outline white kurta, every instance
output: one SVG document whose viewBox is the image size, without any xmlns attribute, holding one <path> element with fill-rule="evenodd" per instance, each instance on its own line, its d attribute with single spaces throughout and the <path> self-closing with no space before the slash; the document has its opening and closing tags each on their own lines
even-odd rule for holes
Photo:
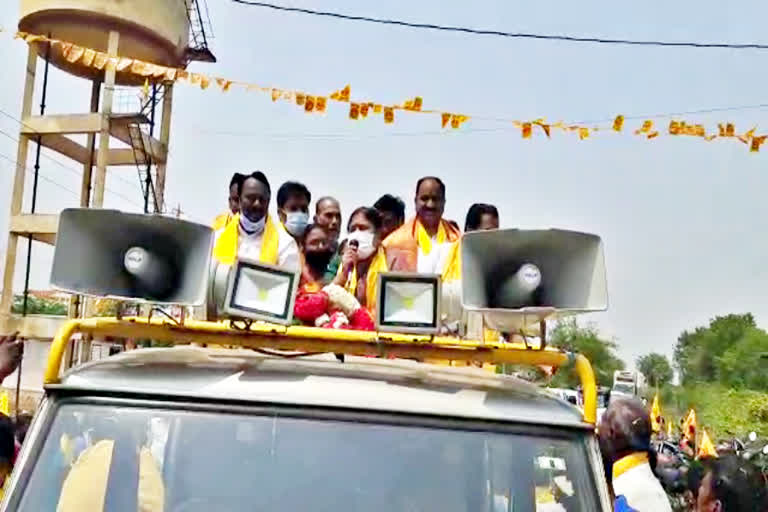
<svg viewBox="0 0 768 512">
<path fill-rule="evenodd" d="M 629 506 L 639 512 L 668 512 L 672 511 L 667 495 L 658 480 L 653 473 L 649 464 L 645 462 L 627 470 L 613 479 L 614 494 L 618 497 L 623 495 L 626 499 Z"/>
<path fill-rule="evenodd" d="M 448 261 L 453 244 L 459 242 L 452 242 L 438 243 L 436 237 L 431 237 L 432 248 L 429 254 L 424 253 L 420 247 L 418 248 L 417 267 L 417 272 L 425 274 L 435 274 L 442 275 Z M 442 282 L 442 288 L 441 299 L 442 303 L 441 312 L 441 318 L 442 324 L 450 330 L 454 330 L 458 327 L 455 323 L 460 320 L 461 314 L 461 280 L 456 280 L 448 283 Z"/>
</svg>

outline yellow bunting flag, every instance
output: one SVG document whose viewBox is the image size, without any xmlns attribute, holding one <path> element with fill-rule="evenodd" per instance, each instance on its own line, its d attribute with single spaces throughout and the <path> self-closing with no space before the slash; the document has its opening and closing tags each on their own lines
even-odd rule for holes
<svg viewBox="0 0 768 512">
<path fill-rule="evenodd" d="M 636 130 L 635 133 L 636 135 L 643 134 L 647 134 L 651 132 L 653 128 L 653 121 L 651 120 L 647 120 L 643 122 L 643 124 L 640 129 Z"/>
<path fill-rule="evenodd" d="M 542 129 L 547 137 L 548 138 L 550 138 L 550 125 L 540 122 L 541 123 L 537 123 Z"/>
<path fill-rule="evenodd" d="M 418 96 L 414 98 L 413 103 L 413 110 L 417 111 L 421 111 L 423 101 L 422 98 Z"/>
<path fill-rule="evenodd" d="M 350 102 L 351 87 L 350 85 L 346 85 L 340 92 L 339 97 L 340 101 L 346 102 Z"/>
<path fill-rule="evenodd" d="M 273 102 L 278 100 L 281 96 L 281 91 L 277 89 L 273 88 L 271 91 L 271 97 Z"/>
<path fill-rule="evenodd" d="M 578 128 L 579 136 L 580 140 L 584 140 L 588 138 L 590 134 L 590 132 L 589 128 L 584 127 L 580 127 Z"/>
<path fill-rule="evenodd" d="M 315 97 L 310 95 L 306 95 L 304 106 L 305 112 L 310 113 L 314 111 L 315 109 Z"/>
<path fill-rule="evenodd" d="M 200 75 L 200 88 L 204 90 L 208 88 L 210 84 L 210 78 L 205 75 Z"/>
<path fill-rule="evenodd" d="M 384 107 L 383 112 L 384 110 L 384 120 L 386 124 L 389 124 L 394 123 L 394 109 L 391 107 Z"/>
<path fill-rule="evenodd" d="M 733 137 L 735 134 L 735 128 L 734 124 L 730 123 L 726 123 L 726 131 L 725 136 L 728 137 Z"/>
<path fill-rule="evenodd" d="M 613 126 L 613 130 L 617 132 L 621 132 L 623 129 L 624 121 L 624 117 L 623 115 L 619 115 L 614 119 Z"/>
<path fill-rule="evenodd" d="M 452 116 L 450 113 L 442 113 L 441 116 L 442 128 L 446 128 Z"/>
<path fill-rule="evenodd" d="M 350 105 L 349 115 L 350 119 L 356 120 L 359 118 L 360 112 L 360 105 L 357 103 L 352 102 Z"/>
<path fill-rule="evenodd" d="M 652 132 L 651 132 L 647 135 L 647 139 L 651 139 L 656 138 L 659 134 L 659 132 L 658 131 L 654 131 Z"/>
<path fill-rule="evenodd" d="M 1 413 L 7 416 L 10 416 L 9 396 L 7 391 L 2 391 L 0 394 L 0 413 Z"/>
<path fill-rule="evenodd" d="M 360 114 L 362 118 L 366 118 L 368 116 L 369 110 L 369 105 L 366 103 L 364 103 L 360 105 Z"/>
<path fill-rule="evenodd" d="M 373 112 L 376 114 L 381 114 L 383 110 L 383 106 L 380 104 L 375 104 L 373 108 Z"/>
<path fill-rule="evenodd" d="M 298 93 L 295 93 L 295 99 L 296 105 L 300 106 L 304 106 L 306 99 L 306 95 L 303 93 L 296 92 Z"/>
<path fill-rule="evenodd" d="M 750 151 L 753 152 L 759 152 L 761 146 L 765 141 L 768 136 L 764 135 L 763 136 L 753 137 L 751 140 Z"/>
<path fill-rule="evenodd" d="M 671 120 L 669 126 L 669 130 L 668 130 L 670 135 L 677 135 L 681 134 L 682 130 L 680 122 L 675 120 Z"/>
<path fill-rule="evenodd" d="M 327 98 L 322 96 L 316 98 L 315 109 L 318 112 L 326 112 L 327 102 Z"/>
<path fill-rule="evenodd" d="M 532 134 L 532 124 L 529 122 L 524 122 L 522 126 L 522 138 L 526 139 L 531 138 Z"/>
<path fill-rule="evenodd" d="M 225 92 L 229 91 L 233 83 L 232 81 L 219 78 L 216 79 L 218 85 L 219 85 L 223 92 Z"/>
<path fill-rule="evenodd" d="M 697 454 L 697 458 L 713 457 L 717 457 L 718 455 L 715 447 L 707 433 L 704 429 L 701 439 L 698 452 Z"/>
</svg>

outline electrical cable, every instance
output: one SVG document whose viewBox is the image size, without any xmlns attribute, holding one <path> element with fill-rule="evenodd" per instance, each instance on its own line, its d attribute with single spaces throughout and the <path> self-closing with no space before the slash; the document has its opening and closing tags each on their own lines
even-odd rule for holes
<svg viewBox="0 0 768 512">
<path fill-rule="evenodd" d="M 509 38 L 549 40 L 584 43 L 611 44 L 642 46 L 675 47 L 682 47 L 716 49 L 749 49 L 768 50 L 768 44 L 748 43 L 741 44 L 727 43 L 713 43 L 674 41 L 642 40 L 616 39 L 596 37 L 581 37 L 565 35 L 508 32 L 495 30 L 477 29 L 466 27 L 410 22 L 400 20 L 377 18 L 301 8 L 284 6 L 253 0 L 231 0 L 235 3 L 255 7 L 266 8 L 279 11 L 298 13 L 309 15 L 335 18 L 345 20 L 398 26 L 412 28 L 465 33 L 475 35 L 495 36 Z"/>
</svg>

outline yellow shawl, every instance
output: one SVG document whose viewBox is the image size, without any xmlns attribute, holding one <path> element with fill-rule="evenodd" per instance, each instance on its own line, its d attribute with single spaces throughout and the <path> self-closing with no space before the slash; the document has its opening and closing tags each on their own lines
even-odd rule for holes
<svg viewBox="0 0 768 512">
<path fill-rule="evenodd" d="M 233 265 L 237 257 L 238 250 L 239 230 L 239 223 L 240 215 L 236 214 L 232 218 L 218 238 L 214 246 L 213 253 L 213 257 L 221 263 L 227 265 Z M 260 259 L 261 263 L 276 265 L 278 262 L 278 255 L 279 243 L 278 228 L 274 223 L 269 215 L 267 214 L 261 248 Z"/>
<path fill-rule="evenodd" d="M 386 256 L 383 248 L 380 247 L 370 264 L 366 277 L 366 304 L 363 305 L 370 311 L 374 310 L 376 305 L 378 276 L 380 272 L 386 272 L 388 268 Z M 357 270 L 356 265 L 352 270 L 345 285 L 345 289 L 355 297 L 358 280 Z M 341 275 L 343 270 L 341 264 L 336 275 Z"/>
<path fill-rule="evenodd" d="M 219 215 L 215 218 L 212 224 L 212 228 L 215 232 L 225 227 L 231 220 L 233 216 L 232 212 L 228 212 Z"/>
<path fill-rule="evenodd" d="M 387 256 L 390 260 L 391 270 L 417 272 L 418 251 L 419 249 L 426 254 L 432 253 L 432 242 L 426 231 L 417 218 L 413 218 L 395 231 L 384 241 L 383 245 L 387 252 Z M 436 238 L 438 243 L 453 243 L 449 257 L 442 272 L 442 276 L 444 281 L 457 279 L 460 274 L 460 263 L 459 259 L 460 253 L 456 244 L 459 240 L 461 235 L 457 230 L 446 221 L 442 220 L 439 226 Z"/>
</svg>

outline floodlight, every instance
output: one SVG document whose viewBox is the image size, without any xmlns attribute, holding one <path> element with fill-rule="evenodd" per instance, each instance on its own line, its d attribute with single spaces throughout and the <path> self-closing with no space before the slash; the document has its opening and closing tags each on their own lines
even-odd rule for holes
<svg viewBox="0 0 768 512">
<path fill-rule="evenodd" d="M 222 308 L 225 315 L 231 317 L 261 320 L 288 325 L 292 322 L 295 297 L 299 277 L 296 272 L 288 271 L 279 267 L 239 258 L 232 267 L 229 274 L 227 294 Z"/>
<path fill-rule="evenodd" d="M 377 330 L 412 333 L 433 334 L 439 332 L 440 322 L 440 310 L 441 280 L 439 275 L 395 272 L 387 272 L 379 274 L 376 320 Z"/>
</svg>

